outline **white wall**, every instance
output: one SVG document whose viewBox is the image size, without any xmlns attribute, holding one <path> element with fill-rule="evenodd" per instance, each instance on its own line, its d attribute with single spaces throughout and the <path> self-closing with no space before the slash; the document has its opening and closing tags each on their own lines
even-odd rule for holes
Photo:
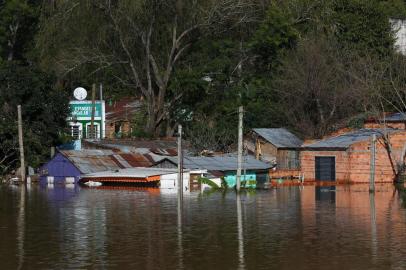
<svg viewBox="0 0 406 270">
<path fill-rule="evenodd" d="M 214 182 L 214 183 L 218 185 L 219 189 L 221 186 L 221 182 L 222 184 L 221 178 L 211 178 L 210 180 Z M 201 187 L 201 191 L 203 191 L 207 189 L 208 190 L 210 190 L 212 187 L 206 184 L 204 184 L 202 183 Z"/>
<path fill-rule="evenodd" d="M 395 19 L 391 19 L 390 22 L 391 22 L 392 28 L 395 33 L 395 45 L 398 52 L 404 55 L 406 55 L 406 20 Z"/>
<path fill-rule="evenodd" d="M 176 173 L 171 174 L 161 175 L 160 186 L 161 189 L 173 189 L 177 190 L 178 187 L 177 182 L 177 178 L 178 174 Z M 185 172 L 184 174 L 183 172 L 183 191 L 189 191 L 189 184 L 190 174 L 189 172 Z"/>
</svg>

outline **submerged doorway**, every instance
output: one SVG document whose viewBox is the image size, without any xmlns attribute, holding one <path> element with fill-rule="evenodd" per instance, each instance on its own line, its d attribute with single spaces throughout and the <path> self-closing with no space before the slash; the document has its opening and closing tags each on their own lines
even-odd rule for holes
<svg viewBox="0 0 406 270">
<path fill-rule="evenodd" d="M 315 159 L 315 175 L 316 181 L 335 181 L 336 179 L 335 157 L 330 157 L 322 156 L 324 157 L 316 156 Z"/>
</svg>

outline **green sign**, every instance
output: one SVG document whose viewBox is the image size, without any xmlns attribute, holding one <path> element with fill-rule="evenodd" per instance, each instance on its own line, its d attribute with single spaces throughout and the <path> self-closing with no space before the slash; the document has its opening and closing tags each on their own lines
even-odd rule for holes
<svg viewBox="0 0 406 270">
<path fill-rule="evenodd" d="M 87 103 L 70 103 L 70 108 L 71 114 L 72 116 L 81 117 L 91 117 L 92 115 L 92 106 L 93 106 L 91 102 Z M 101 113 L 102 109 L 101 107 L 101 103 L 95 103 L 95 117 L 101 117 Z"/>
</svg>

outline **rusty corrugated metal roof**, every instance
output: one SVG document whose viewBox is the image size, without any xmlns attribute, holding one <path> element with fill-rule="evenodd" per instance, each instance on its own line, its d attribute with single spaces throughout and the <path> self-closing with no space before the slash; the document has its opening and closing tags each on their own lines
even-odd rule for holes
<svg viewBox="0 0 406 270">
<path fill-rule="evenodd" d="M 154 163 L 149 158 L 141 154 L 133 153 L 123 153 L 111 150 L 104 150 L 85 149 L 78 151 L 69 150 L 59 151 L 66 157 L 84 174 L 99 172 L 104 171 L 116 170 L 125 168 L 140 167 L 151 167 Z"/>
<path fill-rule="evenodd" d="M 129 97 L 116 101 L 114 101 L 110 106 L 109 101 L 106 105 L 106 122 L 125 121 L 127 121 L 132 118 L 132 117 L 135 113 L 139 111 L 142 106 L 142 105 L 141 101 L 134 98 Z"/>
<path fill-rule="evenodd" d="M 146 155 L 143 155 L 135 153 L 123 153 L 119 155 L 126 160 L 131 167 L 148 167 L 153 165 L 154 163 L 154 161 L 150 161 L 148 157 L 150 156 Z"/>
</svg>

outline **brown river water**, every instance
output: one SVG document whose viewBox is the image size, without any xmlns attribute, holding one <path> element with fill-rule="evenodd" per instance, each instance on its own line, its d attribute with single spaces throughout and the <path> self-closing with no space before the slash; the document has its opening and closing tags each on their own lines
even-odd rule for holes
<svg viewBox="0 0 406 270">
<path fill-rule="evenodd" d="M 12 186 L 0 186 L 0 269 L 217 269 L 406 269 L 406 211 L 403 205 L 402 195 L 390 185 L 378 186 L 375 195 L 370 195 L 367 186 L 360 185 L 329 187 L 306 186 L 282 187 L 264 191 L 254 191 L 237 196 L 234 192 L 194 193 L 186 194 L 180 204 L 177 195 L 155 189 L 88 189 L 77 187 L 56 187 L 50 188 L 33 185 L 27 188 Z"/>
</svg>

